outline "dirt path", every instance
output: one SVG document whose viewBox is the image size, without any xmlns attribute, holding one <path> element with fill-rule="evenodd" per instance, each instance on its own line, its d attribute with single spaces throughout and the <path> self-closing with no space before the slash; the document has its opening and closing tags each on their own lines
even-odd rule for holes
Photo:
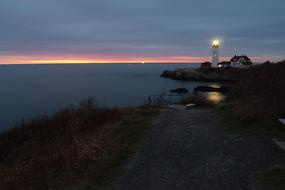
<svg viewBox="0 0 285 190">
<path fill-rule="evenodd" d="M 188 111 L 167 109 L 163 111 L 154 123 L 153 129 L 142 144 L 134 158 L 131 160 L 124 173 L 116 183 L 108 189 L 119 190 L 187 190 L 241 190 L 254 189 L 254 172 L 260 169 L 269 167 L 278 164 L 285 163 L 285 154 L 270 138 L 244 138 L 226 135 L 218 125 L 215 114 L 208 110 L 192 110 Z"/>
</svg>

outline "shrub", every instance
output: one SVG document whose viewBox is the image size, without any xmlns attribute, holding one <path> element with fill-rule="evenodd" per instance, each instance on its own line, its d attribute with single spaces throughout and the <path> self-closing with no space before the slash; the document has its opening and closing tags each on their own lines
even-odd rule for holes
<svg viewBox="0 0 285 190">
<path fill-rule="evenodd" d="M 228 96 L 227 100 L 231 105 L 232 111 L 237 115 L 238 115 L 246 121 L 261 120 L 267 119 L 274 120 L 285 116 L 285 61 L 279 63 L 273 64 L 264 64 L 252 67 L 247 69 L 243 69 L 241 75 L 236 83 L 233 88 L 233 92 Z"/>
<path fill-rule="evenodd" d="M 90 153 L 98 151 L 100 145 L 94 137 L 106 126 L 121 120 L 122 116 L 122 112 L 118 109 L 109 109 L 96 107 L 91 99 L 84 101 L 77 107 L 70 107 L 62 110 L 51 116 L 44 115 L 28 121 L 24 121 L 16 126 L 13 130 L 0 135 L 0 185 L 1 189 L 11 190 L 32 189 L 61 189 L 67 184 L 75 181 L 73 172 L 79 170 L 82 159 L 86 156 L 86 152 Z"/>
</svg>

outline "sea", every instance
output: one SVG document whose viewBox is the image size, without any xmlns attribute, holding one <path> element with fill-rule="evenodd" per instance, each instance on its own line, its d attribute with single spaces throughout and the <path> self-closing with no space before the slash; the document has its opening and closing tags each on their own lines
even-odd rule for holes
<svg viewBox="0 0 285 190">
<path fill-rule="evenodd" d="M 197 82 L 185 82 L 159 77 L 164 70 L 174 70 L 177 68 L 195 68 L 200 66 L 197 64 L 174 64 L 166 63 L 164 64 L 74 64 L 52 65 L 0 65 L 0 133 L 13 127 L 22 120 L 28 120 L 42 114 L 51 114 L 68 105 L 77 105 L 83 100 L 89 98 L 93 98 L 96 104 L 100 106 L 111 107 L 121 107 L 138 106 L 144 104 L 149 95 L 157 95 L 162 93 L 169 94 L 171 89 L 182 88 L 186 88 L 191 91 L 197 86 L 202 85 L 209 85 L 209 83 Z"/>
</svg>

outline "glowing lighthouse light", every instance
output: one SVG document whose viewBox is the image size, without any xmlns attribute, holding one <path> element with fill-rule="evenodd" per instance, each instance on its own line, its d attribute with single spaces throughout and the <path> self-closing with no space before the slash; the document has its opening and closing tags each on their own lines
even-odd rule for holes
<svg viewBox="0 0 285 190">
<path fill-rule="evenodd" d="M 213 66 L 217 66 L 219 62 L 219 52 L 220 44 L 220 40 L 216 39 L 215 38 L 212 42 L 213 55 L 212 58 L 212 64 Z"/>
<path fill-rule="evenodd" d="M 219 46 L 220 45 L 220 41 L 218 40 L 213 40 L 212 44 L 214 45 L 212 46 Z"/>
</svg>

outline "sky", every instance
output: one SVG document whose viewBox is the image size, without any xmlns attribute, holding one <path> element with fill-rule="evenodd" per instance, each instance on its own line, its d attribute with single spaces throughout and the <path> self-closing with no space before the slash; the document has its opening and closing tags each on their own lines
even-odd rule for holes
<svg viewBox="0 0 285 190">
<path fill-rule="evenodd" d="M 132 62 L 194 62 L 209 61 L 211 56 L 211 39 L 218 37 L 222 41 L 220 53 L 222 60 L 226 60 L 236 54 L 246 54 L 256 62 L 262 62 L 267 60 L 278 61 L 285 59 L 285 0 L 172 0 L 0 0 L 0 63 L 4 64 L 23 63 L 93 63 Z"/>
</svg>

